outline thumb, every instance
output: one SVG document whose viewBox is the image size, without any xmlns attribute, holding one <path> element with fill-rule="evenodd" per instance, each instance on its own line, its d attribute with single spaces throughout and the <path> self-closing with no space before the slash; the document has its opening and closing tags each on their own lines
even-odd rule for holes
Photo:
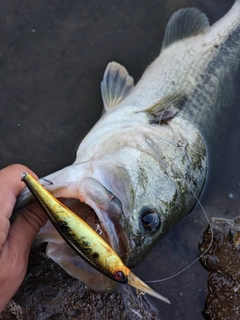
<svg viewBox="0 0 240 320">
<path fill-rule="evenodd" d="M 31 246 L 31 244 L 41 227 L 43 227 L 47 220 L 46 216 L 37 203 L 29 206 L 15 219 L 12 225 L 7 227 L 7 223 L 10 217 L 18 195 L 25 185 L 20 179 L 22 171 L 26 171 L 30 173 L 34 176 L 36 176 L 30 169 L 22 165 L 15 164 L 0 170 L 0 186 L 2 186 L 0 194 L 0 202 L 1 206 L 0 215 L 2 225 L 0 225 L 0 235 L 2 238 L 2 244 L 8 238 L 7 240 L 12 249 L 20 255 L 28 254 Z M 5 224 L 5 228 L 3 228 L 3 221 Z"/>
</svg>

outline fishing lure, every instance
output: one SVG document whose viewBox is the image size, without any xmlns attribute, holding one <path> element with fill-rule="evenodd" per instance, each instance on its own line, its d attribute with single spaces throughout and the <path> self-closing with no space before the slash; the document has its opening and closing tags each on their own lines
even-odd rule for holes
<svg viewBox="0 0 240 320">
<path fill-rule="evenodd" d="M 124 264 L 120 258 L 115 252 L 96 231 L 95 231 L 83 220 L 81 218 L 60 202 L 52 195 L 38 182 L 29 174 L 24 171 L 21 176 L 26 185 L 43 209 L 52 223 L 62 237 L 74 251 L 92 266 L 107 277 L 119 283 L 128 284 L 143 292 L 148 294 L 165 302 L 170 304 L 170 301 L 152 289 L 131 272 Z"/>
</svg>

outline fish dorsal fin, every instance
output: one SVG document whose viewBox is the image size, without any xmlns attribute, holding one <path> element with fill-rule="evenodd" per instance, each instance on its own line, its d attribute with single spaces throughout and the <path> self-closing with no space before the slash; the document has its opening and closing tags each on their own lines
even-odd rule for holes
<svg viewBox="0 0 240 320">
<path fill-rule="evenodd" d="M 162 46 L 162 50 L 166 49 L 167 47 L 176 42 L 185 38 L 198 35 L 198 34 L 205 33 L 209 30 L 210 27 L 208 17 L 198 9 L 194 8 L 185 8 L 177 11 L 172 15 L 166 27 L 164 38 Z"/>
<path fill-rule="evenodd" d="M 101 89 L 104 106 L 105 111 L 107 111 L 115 106 L 121 102 L 129 93 L 134 86 L 134 82 L 132 77 L 128 73 L 126 69 L 121 65 L 115 62 L 112 62 L 107 65 L 101 85 Z"/>
<path fill-rule="evenodd" d="M 163 98 L 155 104 L 144 110 L 146 112 L 149 114 L 150 122 L 152 124 L 159 124 L 162 122 L 166 122 L 170 120 L 176 116 L 176 115 L 185 103 L 186 101 L 186 96 L 183 92 L 179 92 L 177 93 L 171 94 Z"/>
</svg>

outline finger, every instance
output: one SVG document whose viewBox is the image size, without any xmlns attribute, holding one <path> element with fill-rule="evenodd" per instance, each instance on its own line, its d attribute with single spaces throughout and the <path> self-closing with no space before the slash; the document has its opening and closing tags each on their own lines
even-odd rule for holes
<svg viewBox="0 0 240 320">
<path fill-rule="evenodd" d="M 11 216 L 13 208 L 16 202 L 16 198 L 20 191 L 24 188 L 24 184 L 21 180 L 21 172 L 26 171 L 31 171 L 26 167 L 22 165 L 16 164 L 17 165 L 12 165 L 0 170 L 0 186 L 1 190 L 0 195 L 0 253 L 2 250 L 2 248 L 7 238 L 9 231 L 10 226 L 9 217 Z"/>
<path fill-rule="evenodd" d="M 12 213 L 12 211 L 16 201 L 16 199 L 21 190 L 25 187 L 25 185 L 21 180 L 21 173 L 24 171 L 31 173 L 35 178 L 36 176 L 30 169 L 25 166 L 19 164 L 15 164 L 10 166 L 9 166 L 1 170 L 0 171 L 0 186 L 4 186 L 5 187 L 1 187 L 0 196 L 0 215 L 1 215 L 9 219 Z"/>
<path fill-rule="evenodd" d="M 9 232 L 10 224 L 10 220 L 5 217 L 0 215 L 0 254 L 1 256 L 2 248 L 7 238 Z"/>
<path fill-rule="evenodd" d="M 9 238 L 10 246 L 17 248 L 19 255 L 28 256 L 32 243 L 34 239 L 39 231 L 46 223 L 48 218 L 39 205 L 40 204 L 34 203 L 36 204 L 29 205 L 14 221 L 10 229 L 8 237 Z"/>
</svg>

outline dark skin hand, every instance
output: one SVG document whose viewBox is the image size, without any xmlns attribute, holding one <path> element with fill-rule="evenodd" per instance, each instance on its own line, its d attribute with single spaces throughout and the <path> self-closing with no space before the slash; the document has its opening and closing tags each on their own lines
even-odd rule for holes
<svg viewBox="0 0 240 320">
<path fill-rule="evenodd" d="M 0 298 L 0 312 L 2 311 L 21 284 L 26 274 L 29 252 L 33 241 L 40 228 L 44 226 L 47 220 L 47 217 L 37 204 L 30 206 L 21 213 L 14 221 L 11 226 L 9 220 L 16 202 L 17 197 L 25 186 L 25 185 L 21 180 L 21 173 L 25 171 L 36 176 L 32 171 L 25 166 L 16 164 L 0 170 Z"/>
</svg>

